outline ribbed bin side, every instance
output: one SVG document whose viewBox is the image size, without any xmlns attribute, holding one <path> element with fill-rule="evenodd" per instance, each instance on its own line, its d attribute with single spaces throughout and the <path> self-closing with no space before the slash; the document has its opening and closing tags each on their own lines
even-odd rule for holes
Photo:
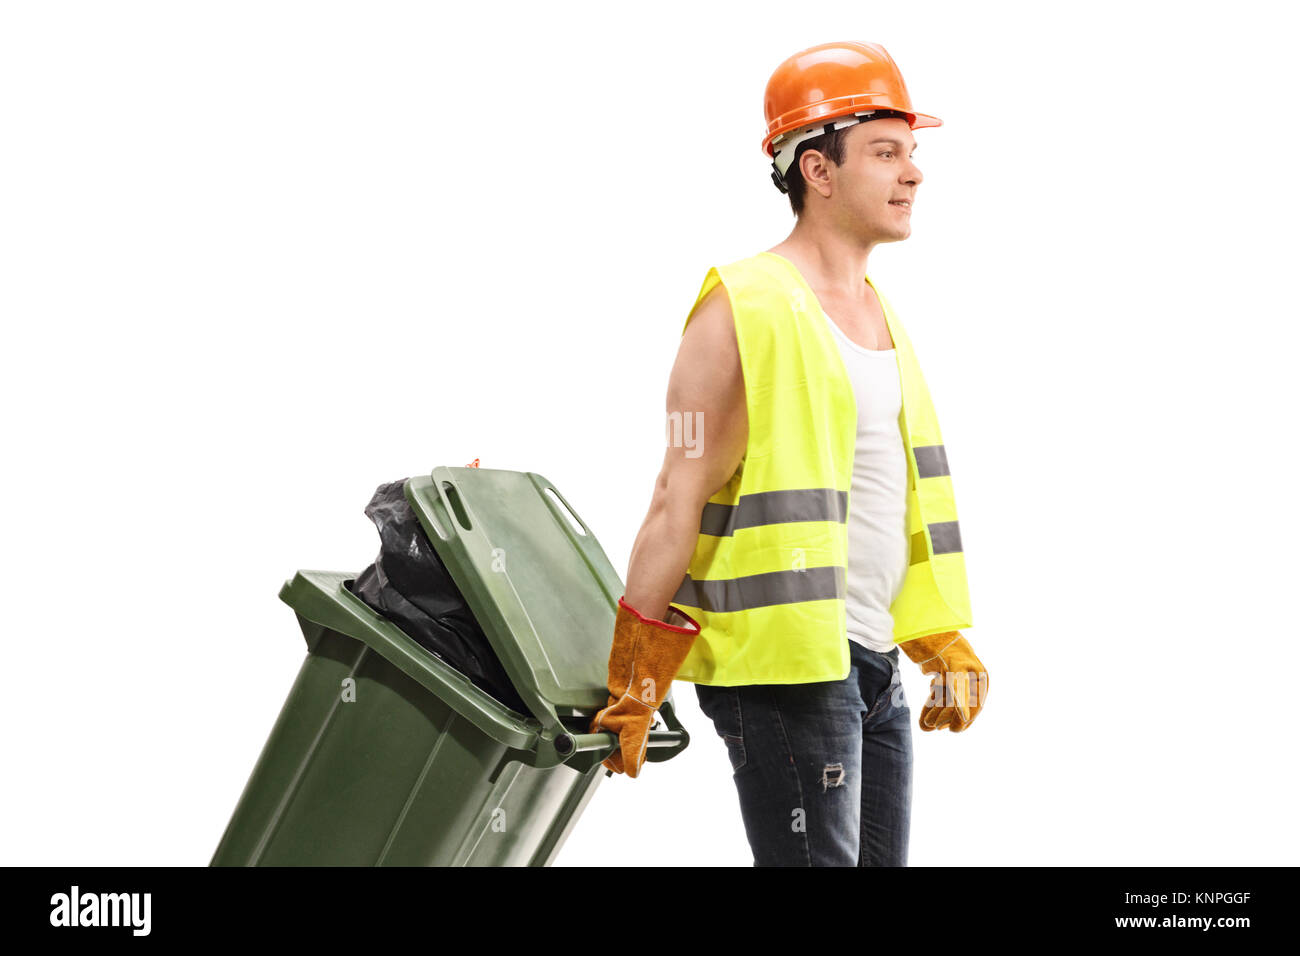
<svg viewBox="0 0 1300 956">
<path fill-rule="evenodd" d="M 324 628 L 310 650 L 213 859 L 215 865 L 548 865 L 602 778 L 599 764 L 583 775 L 565 766 L 539 770 L 512 759 L 511 750 L 482 732 L 436 696 L 364 644 Z M 344 701 L 344 679 L 355 680 L 355 701 Z"/>
</svg>

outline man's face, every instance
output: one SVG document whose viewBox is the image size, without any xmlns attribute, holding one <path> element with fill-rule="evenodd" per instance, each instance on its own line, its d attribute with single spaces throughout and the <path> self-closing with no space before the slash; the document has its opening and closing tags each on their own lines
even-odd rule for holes
<svg viewBox="0 0 1300 956">
<path fill-rule="evenodd" d="M 905 119 L 888 118 L 865 122 L 851 128 L 845 142 L 845 157 L 842 166 L 828 165 L 832 179 L 832 198 L 839 196 L 835 206 L 837 217 L 846 229 L 877 242 L 898 241 L 909 237 L 911 229 L 911 206 L 899 202 L 913 200 L 923 176 L 911 158 L 917 143 Z"/>
</svg>

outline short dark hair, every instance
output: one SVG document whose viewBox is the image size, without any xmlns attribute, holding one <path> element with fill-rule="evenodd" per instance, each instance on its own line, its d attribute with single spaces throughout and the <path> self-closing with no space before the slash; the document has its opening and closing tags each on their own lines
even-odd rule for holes
<svg viewBox="0 0 1300 956">
<path fill-rule="evenodd" d="M 845 156 L 845 145 L 848 134 L 856 125 L 848 125 L 806 140 L 798 145 L 793 160 L 784 177 L 792 210 L 796 217 L 802 213 L 806 192 L 806 183 L 799 166 L 801 155 L 808 150 L 814 149 L 822 153 L 825 158 L 838 166 L 843 163 Z"/>
</svg>

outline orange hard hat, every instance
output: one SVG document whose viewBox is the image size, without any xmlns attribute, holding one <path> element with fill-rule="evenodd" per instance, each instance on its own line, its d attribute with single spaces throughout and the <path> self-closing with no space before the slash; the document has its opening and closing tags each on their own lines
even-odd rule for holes
<svg viewBox="0 0 1300 956">
<path fill-rule="evenodd" d="M 882 45 L 858 40 L 820 44 L 791 55 L 777 67 L 767 84 L 763 103 L 767 128 L 761 147 L 765 155 L 774 158 L 773 180 L 784 193 L 783 178 L 799 142 L 851 123 L 892 116 L 906 119 L 911 129 L 943 125 L 941 119 L 914 111 L 900 70 Z"/>
</svg>

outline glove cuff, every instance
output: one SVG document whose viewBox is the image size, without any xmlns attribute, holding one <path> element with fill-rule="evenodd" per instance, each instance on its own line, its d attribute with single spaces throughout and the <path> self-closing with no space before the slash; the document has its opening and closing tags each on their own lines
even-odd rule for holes
<svg viewBox="0 0 1300 956">
<path fill-rule="evenodd" d="M 666 615 L 667 620 L 660 620 L 643 615 L 626 602 L 622 596 L 618 601 L 618 605 L 626 610 L 636 618 L 640 623 L 673 632 L 695 636 L 699 634 L 701 629 L 699 624 L 695 620 L 673 605 L 669 605 Z"/>
<path fill-rule="evenodd" d="M 629 621 L 628 638 L 632 641 L 631 666 L 626 683 L 611 684 L 611 692 L 621 689 L 624 696 L 633 698 L 647 708 L 657 710 L 700 632 L 700 625 L 679 609 L 670 605 L 663 621 L 642 615 L 620 598 L 620 616 Z"/>
<path fill-rule="evenodd" d="M 936 633 L 898 643 L 903 651 L 911 660 L 919 665 L 927 663 L 941 656 L 942 652 L 963 638 L 959 631 Z"/>
</svg>

